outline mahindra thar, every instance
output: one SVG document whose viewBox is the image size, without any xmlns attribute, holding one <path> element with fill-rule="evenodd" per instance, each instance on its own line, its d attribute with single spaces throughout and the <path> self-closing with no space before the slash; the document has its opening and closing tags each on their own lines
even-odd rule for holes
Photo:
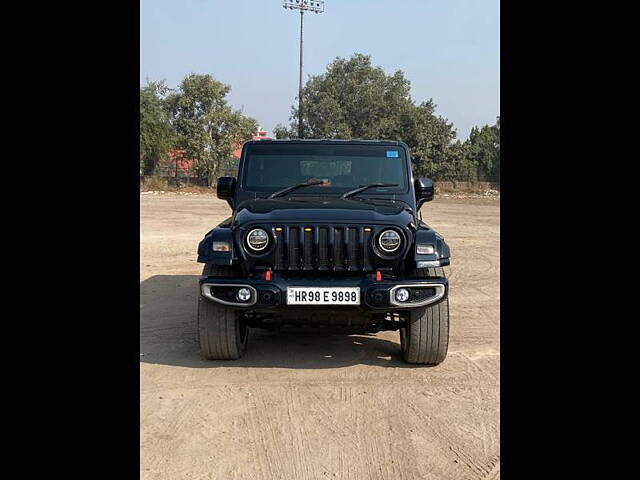
<svg viewBox="0 0 640 480">
<path fill-rule="evenodd" d="M 237 359 L 245 354 L 250 328 L 316 330 L 348 334 L 399 330 L 402 356 L 407 363 L 436 365 L 444 360 L 447 353 L 449 334 L 448 282 L 443 269 L 450 261 L 450 251 L 442 236 L 422 220 L 421 206 L 434 197 L 434 185 L 431 179 L 413 177 L 409 147 L 402 142 L 354 140 L 258 140 L 245 143 L 242 150 L 237 177 L 220 177 L 217 183 L 217 197 L 228 202 L 233 214 L 206 234 L 198 246 L 198 261 L 205 264 L 199 283 L 197 320 L 200 351 L 206 359 Z"/>
</svg>

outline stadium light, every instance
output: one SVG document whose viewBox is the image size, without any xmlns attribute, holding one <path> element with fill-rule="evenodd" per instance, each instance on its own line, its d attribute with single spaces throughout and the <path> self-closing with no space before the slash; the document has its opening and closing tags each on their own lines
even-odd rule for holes
<svg viewBox="0 0 640 480">
<path fill-rule="evenodd" d="M 299 95 L 298 118 L 298 134 L 299 138 L 303 138 L 304 133 L 303 129 L 302 100 L 302 81 L 303 59 L 303 17 L 305 10 L 317 14 L 324 12 L 324 1 L 320 0 L 283 0 L 283 8 L 293 10 L 300 10 L 300 49 L 299 72 Z"/>
</svg>

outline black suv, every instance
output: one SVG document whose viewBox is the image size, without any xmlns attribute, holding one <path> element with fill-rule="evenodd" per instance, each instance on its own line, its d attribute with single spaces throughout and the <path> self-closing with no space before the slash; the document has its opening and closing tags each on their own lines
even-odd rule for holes
<svg viewBox="0 0 640 480">
<path fill-rule="evenodd" d="M 449 333 L 448 283 L 442 267 L 449 265 L 450 251 L 442 236 L 421 220 L 420 206 L 434 197 L 434 185 L 430 179 L 413 179 L 409 149 L 404 143 L 392 141 L 338 140 L 261 140 L 244 143 L 237 177 L 220 177 L 217 184 L 217 196 L 228 202 L 234 214 L 205 235 L 198 248 L 198 262 L 206 264 L 199 282 L 198 333 L 201 352 L 208 359 L 238 359 L 245 353 L 250 328 L 319 330 L 349 334 L 399 330 L 403 357 L 409 363 L 436 365 L 443 361 L 447 353 Z"/>
</svg>

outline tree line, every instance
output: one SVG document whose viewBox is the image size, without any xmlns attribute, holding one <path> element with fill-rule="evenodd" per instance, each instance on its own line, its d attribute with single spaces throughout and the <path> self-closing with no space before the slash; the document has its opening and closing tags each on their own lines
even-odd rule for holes
<svg viewBox="0 0 640 480">
<path fill-rule="evenodd" d="M 158 172 L 160 165 L 166 162 L 170 152 L 181 152 L 182 159 L 192 161 L 195 175 L 209 185 L 213 184 L 223 168 L 231 161 L 233 148 L 250 139 L 258 127 L 257 121 L 232 108 L 227 102 L 226 97 L 230 91 L 230 86 L 223 84 L 207 74 L 190 74 L 184 78 L 177 89 L 169 89 L 163 81 L 157 82 L 148 81 L 140 90 L 140 169 L 142 175 L 152 175 Z"/>
<path fill-rule="evenodd" d="M 373 67 L 370 56 L 355 54 L 350 59 L 338 58 L 328 65 L 326 72 L 309 78 L 302 90 L 302 118 L 305 138 L 334 138 L 387 139 L 403 141 L 410 147 L 415 174 L 439 180 L 474 181 L 500 181 L 500 126 L 498 117 L 495 124 L 474 127 L 466 141 L 457 140 L 453 124 L 437 114 L 433 99 L 416 104 L 410 96 L 410 83 L 400 70 L 388 76 L 381 67 Z M 195 160 L 196 175 L 211 184 L 225 164 L 230 161 L 233 146 L 249 140 L 258 127 L 256 120 L 232 109 L 225 99 L 231 88 L 206 75 L 190 74 L 182 81 L 178 89 L 172 91 L 162 82 L 148 82 L 140 91 L 140 129 L 141 173 L 152 175 L 168 151 L 173 148 L 184 151 L 186 156 Z M 298 133 L 298 108 L 293 104 L 288 127 L 279 123 L 274 130 L 275 138 L 296 138 Z"/>
</svg>

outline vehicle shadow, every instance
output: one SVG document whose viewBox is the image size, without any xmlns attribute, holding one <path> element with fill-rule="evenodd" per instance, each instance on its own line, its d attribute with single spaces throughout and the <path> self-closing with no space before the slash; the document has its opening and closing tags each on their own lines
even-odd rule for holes
<svg viewBox="0 0 640 480">
<path fill-rule="evenodd" d="M 248 350 L 242 359 L 234 361 L 206 361 L 200 355 L 197 340 L 196 324 L 198 275 L 157 275 L 140 282 L 140 362 L 197 368 L 240 367 L 315 369 L 334 368 L 362 364 L 399 368 L 417 366 L 405 364 L 400 355 L 399 336 L 397 332 L 382 332 L 377 334 L 345 335 L 322 333 L 302 333 L 272 332 L 259 329 L 251 329 Z M 393 338 L 388 340 L 382 336 Z"/>
</svg>

